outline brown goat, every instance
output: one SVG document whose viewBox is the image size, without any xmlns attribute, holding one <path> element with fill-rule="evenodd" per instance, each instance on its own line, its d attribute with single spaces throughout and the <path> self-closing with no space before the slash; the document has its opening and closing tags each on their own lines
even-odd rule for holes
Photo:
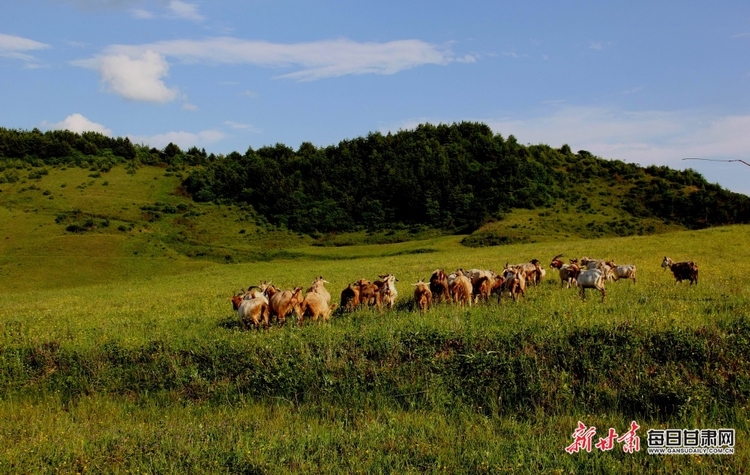
<svg viewBox="0 0 750 475">
<path fill-rule="evenodd" d="M 472 283 L 473 291 L 473 295 L 476 303 L 480 301 L 489 302 L 495 277 L 494 275 L 490 277 L 485 275 L 476 280 Z"/>
<path fill-rule="evenodd" d="M 411 284 L 416 286 L 414 293 L 414 299 L 416 303 L 418 309 L 422 312 L 426 311 L 430 306 L 433 297 L 429 285 L 420 280 L 415 284 Z"/>
<path fill-rule="evenodd" d="M 519 293 L 525 300 L 525 297 L 527 273 L 522 266 L 506 266 L 503 275 L 505 279 L 505 288 L 509 293 L 513 300 L 517 301 Z"/>
<path fill-rule="evenodd" d="M 577 286 L 577 278 L 581 271 L 578 265 L 574 264 L 563 264 L 560 268 L 560 274 L 561 287 L 567 284 L 567 288 L 572 287 L 570 285 Z"/>
<path fill-rule="evenodd" d="M 301 319 L 301 310 L 300 306 L 302 299 L 302 287 L 297 287 L 293 290 L 280 291 L 272 294 L 269 300 L 271 314 L 277 316 L 280 324 L 284 324 L 287 316 L 288 315 L 293 312 Z"/>
<path fill-rule="evenodd" d="M 449 288 L 447 275 L 443 269 L 439 269 L 434 272 L 430 278 L 429 284 L 433 299 L 437 300 L 438 302 L 444 299 L 449 302 L 451 301 L 451 296 Z"/>
<path fill-rule="evenodd" d="M 340 308 L 346 311 L 354 311 L 360 304 L 360 290 L 358 285 L 350 283 L 346 288 L 342 290 L 341 295 L 340 304 Z"/>
<path fill-rule="evenodd" d="M 698 284 L 698 266 L 692 261 L 686 261 L 675 263 L 668 257 L 665 256 L 660 267 L 664 268 L 669 267 L 675 277 L 677 284 L 684 280 L 689 280 L 691 286 L 693 283 Z"/>
<path fill-rule="evenodd" d="M 360 304 L 366 306 L 370 306 L 374 305 L 380 312 L 382 305 L 382 296 L 379 286 L 365 279 L 360 279 L 356 284 L 359 288 L 359 292 Z"/>
<path fill-rule="evenodd" d="M 559 254 L 554 257 L 553 257 L 551 262 L 550 264 L 550 268 L 554 268 L 559 270 L 564 264 L 562 260 L 559 259 L 564 256 L 562 255 L 564 254 Z"/>
<path fill-rule="evenodd" d="M 462 271 L 457 271 L 457 275 L 450 288 L 452 294 L 456 302 L 462 305 L 466 303 L 470 306 L 472 305 L 473 295 L 473 288 L 470 279 L 464 275 Z"/>
</svg>

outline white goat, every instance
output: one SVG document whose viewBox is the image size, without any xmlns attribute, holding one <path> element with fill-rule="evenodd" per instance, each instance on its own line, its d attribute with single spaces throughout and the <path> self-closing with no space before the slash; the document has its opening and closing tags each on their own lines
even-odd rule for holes
<svg viewBox="0 0 750 475">
<path fill-rule="evenodd" d="M 636 281 L 636 265 L 621 265 L 614 268 L 614 274 L 617 279 L 632 279 L 635 285 Z"/>
<path fill-rule="evenodd" d="M 581 288 L 580 293 L 583 300 L 585 300 L 585 288 L 592 288 L 601 291 L 602 295 L 602 302 L 604 302 L 606 293 L 605 286 L 605 277 L 603 271 L 599 269 L 587 269 L 580 273 L 577 279 L 578 286 Z"/>
</svg>

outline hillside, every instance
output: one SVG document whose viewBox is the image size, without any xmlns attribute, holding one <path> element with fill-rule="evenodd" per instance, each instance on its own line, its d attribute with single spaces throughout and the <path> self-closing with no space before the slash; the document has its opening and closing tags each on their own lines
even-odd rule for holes
<svg viewBox="0 0 750 475">
<path fill-rule="evenodd" d="M 0 283 L 18 291 L 53 280 L 78 285 L 106 279 L 165 273 L 179 273 L 206 265 L 206 260 L 225 263 L 292 258 L 349 259 L 368 252 L 359 247 L 343 252 L 342 246 L 413 242 L 400 252 L 417 252 L 443 240 L 478 246 L 613 236 L 643 235 L 749 221 L 750 198 L 707 183 L 699 174 L 600 159 L 582 151 L 518 145 L 513 137 L 494 136 L 483 124 L 462 123 L 449 126 L 428 125 L 391 135 L 372 134 L 323 149 L 305 143 L 296 151 L 282 145 L 219 157 L 194 148 L 184 152 L 172 143 L 161 151 L 131 144 L 128 140 L 87 133 L 0 130 Z M 84 271 L 74 264 L 83 257 L 95 260 Z"/>
<path fill-rule="evenodd" d="M 680 221 L 661 219 L 646 206 L 639 212 L 623 201 L 643 188 L 637 180 L 712 197 L 712 204 L 744 198 L 702 183 L 699 176 L 661 169 L 635 169 L 639 180 L 585 176 L 574 163 L 609 164 L 579 151 L 556 172 L 588 193 L 575 199 L 555 194 L 539 205 L 508 209 L 486 219 L 472 234 L 457 234 L 459 228 L 400 222 L 381 228 L 354 227 L 349 232 L 299 232 L 263 216 L 261 207 L 224 198 L 196 202 L 187 188 L 191 177 L 225 169 L 235 159 L 169 147 L 161 151 L 115 141 L 134 157 L 116 156 L 105 139 L 64 134 L 52 136 L 71 141 L 69 156 L 44 156 L 44 133 L 20 133 L 42 153 L 0 160 L 0 412 L 5 422 L 0 429 L 0 472 L 65 473 L 502 473 L 742 472 L 748 464 L 750 373 L 750 294 L 748 224 L 690 230 Z M 468 308 L 439 303 L 423 314 L 412 309 L 412 284 L 438 268 L 498 268 L 538 257 L 545 264 L 558 253 L 610 258 L 638 266 L 638 280 L 607 283 L 606 302 L 593 295 L 583 302 L 576 289 L 561 288 L 555 270 L 516 304 L 507 297 Z M 281 288 L 308 285 L 315 276 L 324 275 L 334 300 L 349 281 L 394 272 L 399 296 L 394 310 L 361 309 L 320 324 L 273 326 L 267 330 L 243 330 L 228 300 L 237 289 L 269 279 Z M 647 430 L 733 428 L 736 432 L 736 454 L 664 457 L 646 454 Z M 642 450 L 632 455 L 619 450 L 572 454 L 564 451 L 579 420 L 605 434 L 608 427 L 624 431 L 634 419 L 640 426 Z M 678 284 L 660 264 L 663 255 L 696 261 L 701 269 L 700 285 Z M 725 267 L 726 256 L 733 256 L 738 265 Z"/>
</svg>

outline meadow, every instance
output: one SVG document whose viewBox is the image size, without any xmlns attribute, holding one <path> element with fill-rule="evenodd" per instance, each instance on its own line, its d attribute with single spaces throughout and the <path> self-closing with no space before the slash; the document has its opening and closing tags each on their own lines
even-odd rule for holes
<svg viewBox="0 0 750 475">
<path fill-rule="evenodd" d="M 462 236 L 427 235 L 410 241 L 373 245 L 313 246 L 310 238 L 263 227 L 239 218 L 244 210 L 216 205 L 194 205 L 174 191 L 176 181 L 159 170 L 143 169 L 133 176 L 115 168 L 104 179 L 81 176 L 81 170 L 52 170 L 29 191 L 29 182 L 0 187 L 0 442 L 0 473 L 581 473 L 741 473 L 750 462 L 748 412 L 750 389 L 750 275 L 750 225 L 617 238 L 584 239 L 558 236 L 538 242 L 479 248 L 461 246 Z M 608 258 L 638 266 L 638 282 L 609 282 L 606 302 L 592 292 L 584 302 L 575 290 L 561 289 L 555 271 L 516 304 L 508 299 L 467 308 L 441 304 L 420 315 L 409 303 L 414 283 L 438 268 L 500 268 L 505 264 L 540 259 L 545 265 L 557 254 Z M 268 330 L 242 330 L 228 298 L 237 290 L 269 279 L 282 289 L 306 285 L 322 274 L 334 299 L 350 281 L 388 272 L 397 276 L 398 303 L 394 311 L 363 310 L 334 316 L 329 323 L 275 326 Z M 736 431 L 735 455 L 648 455 L 645 450 L 648 429 L 732 429 Z M 641 451 L 626 454 L 619 443 L 610 451 L 566 453 L 578 421 L 597 428 L 595 443 L 611 427 L 622 435 L 634 419 L 640 425 Z M 699 285 L 678 284 L 659 264 L 666 254 L 676 260 L 693 259 L 700 267 Z M 68 232 L 54 218 L 75 208 L 109 224 L 83 233 Z M 151 221 L 143 217 L 154 202 L 191 205 L 198 216 L 187 225 L 183 215 Z"/>
</svg>

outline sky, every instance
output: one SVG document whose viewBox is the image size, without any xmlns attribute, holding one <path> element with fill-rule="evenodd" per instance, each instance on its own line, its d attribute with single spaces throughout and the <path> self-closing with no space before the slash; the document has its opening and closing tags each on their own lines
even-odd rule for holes
<svg viewBox="0 0 750 475">
<path fill-rule="evenodd" d="M 689 157 L 750 162 L 750 1 L 640 0 L 612 1 L 509 0 L 505 1 L 389 0 L 1 0 L 0 5 L 0 128 L 94 131 L 159 148 L 172 142 L 184 149 L 196 146 L 216 155 L 282 143 L 296 150 L 304 141 L 323 147 L 372 133 L 409 130 L 421 123 L 483 122 L 505 138 L 513 134 L 521 144 L 569 145 L 573 151 L 585 150 L 603 158 L 697 170 L 710 182 L 750 196 L 750 167 L 738 162 L 682 160 Z"/>
</svg>

